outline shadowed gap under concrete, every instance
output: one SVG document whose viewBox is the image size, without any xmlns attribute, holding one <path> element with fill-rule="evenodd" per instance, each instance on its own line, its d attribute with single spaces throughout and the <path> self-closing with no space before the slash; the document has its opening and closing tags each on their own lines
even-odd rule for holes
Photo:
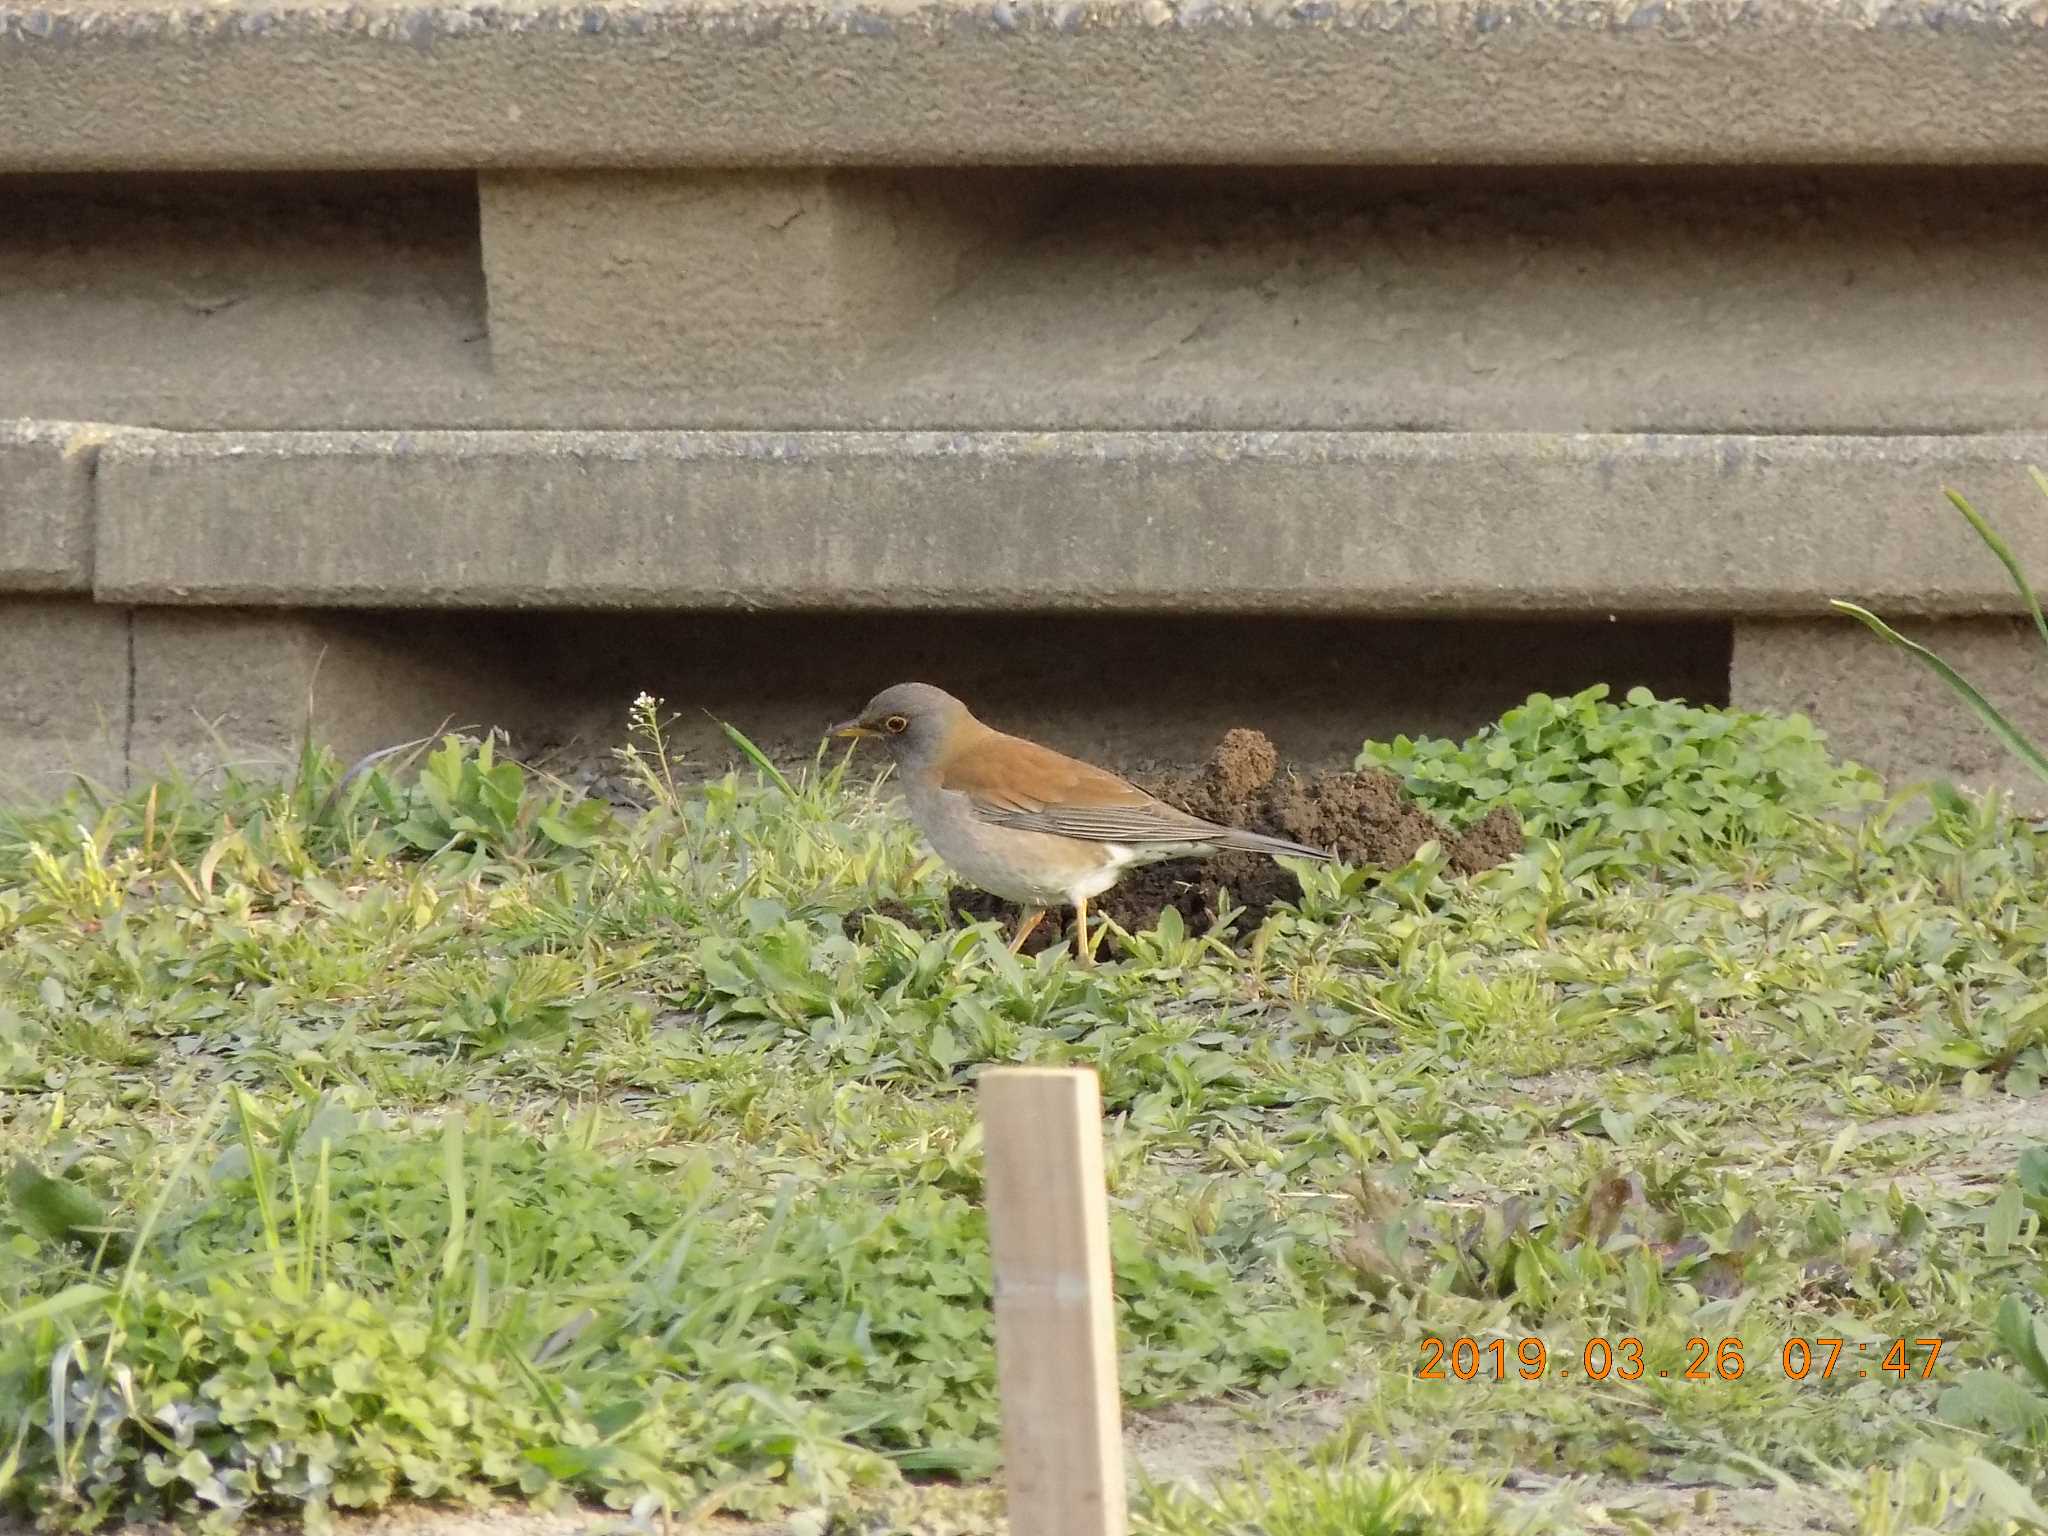
<svg viewBox="0 0 2048 1536">
<path fill-rule="evenodd" d="M 686 750 L 704 766 L 722 770 L 731 753 L 704 711 L 729 720 L 782 760 L 808 758 L 824 728 L 891 682 L 932 681 L 959 693 L 989 722 L 1128 769 L 1199 760 L 1228 727 L 1247 724 L 1265 730 L 1288 756 L 1313 764 L 1348 762 L 1365 736 L 1468 733 L 1535 691 L 1567 692 L 1604 680 L 1619 694 L 1636 685 L 1705 703 L 1727 703 L 1732 632 L 1728 623 L 1354 621 L 1251 617 L 1176 617 L 433 614 L 410 612 L 324 615 L 319 624 L 353 654 L 350 671 L 376 673 L 375 653 L 406 657 L 413 719 L 503 724 L 524 752 L 596 758 L 625 739 L 628 704 L 642 689 L 665 699 Z M 337 718 L 330 728 L 351 749 L 375 747 Z M 418 678 L 417 662 L 430 656 L 431 684 Z"/>
</svg>

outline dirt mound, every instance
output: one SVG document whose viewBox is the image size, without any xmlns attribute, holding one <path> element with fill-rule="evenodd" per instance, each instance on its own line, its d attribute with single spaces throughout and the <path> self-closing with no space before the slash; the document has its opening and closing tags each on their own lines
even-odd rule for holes
<svg viewBox="0 0 2048 1536">
<path fill-rule="evenodd" d="M 1284 768 L 1272 743 L 1259 731 L 1241 728 L 1228 732 L 1205 765 L 1195 772 L 1134 776 L 1134 781 L 1163 800 L 1212 821 L 1327 849 L 1346 863 L 1390 868 L 1406 863 L 1425 842 L 1437 839 L 1461 874 L 1489 869 L 1522 851 L 1524 834 L 1514 811 L 1502 806 L 1457 835 L 1408 797 L 1398 780 L 1384 771 L 1339 771 L 1305 776 Z M 1173 860 L 1136 869 L 1093 904 L 1129 933 L 1152 927 L 1167 906 L 1177 909 L 1192 932 L 1208 930 L 1228 905 L 1244 908 L 1235 925 L 1240 933 L 1251 932 L 1274 903 L 1294 900 L 1300 892 L 1295 876 L 1264 855 L 1228 851 L 1213 857 Z M 963 885 L 951 895 L 951 906 L 965 920 L 1015 922 L 1015 905 Z M 1024 946 L 1029 954 L 1060 941 L 1063 926 L 1049 918 Z"/>
</svg>

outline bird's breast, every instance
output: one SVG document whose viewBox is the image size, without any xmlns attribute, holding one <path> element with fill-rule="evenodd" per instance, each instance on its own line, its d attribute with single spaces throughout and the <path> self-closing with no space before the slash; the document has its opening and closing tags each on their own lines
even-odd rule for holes
<svg viewBox="0 0 2048 1536">
<path fill-rule="evenodd" d="M 1108 845 L 992 824 L 976 814 L 966 794 L 907 784 L 905 792 L 909 811 L 940 858 L 963 880 L 1006 899 L 1040 905 L 1071 902 L 1077 894 L 1092 896 L 1112 884 L 1125 864 Z"/>
</svg>

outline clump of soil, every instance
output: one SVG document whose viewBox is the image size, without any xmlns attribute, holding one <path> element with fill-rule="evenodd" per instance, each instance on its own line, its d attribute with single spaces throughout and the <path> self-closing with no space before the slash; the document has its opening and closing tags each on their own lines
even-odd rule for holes
<svg viewBox="0 0 2048 1536">
<path fill-rule="evenodd" d="M 1438 840 L 1459 873 L 1475 873 L 1508 860 L 1523 849 L 1523 829 L 1512 808 L 1498 807 L 1464 832 L 1455 834 L 1411 799 L 1395 777 L 1381 770 L 1336 771 L 1305 776 L 1284 767 L 1273 744 L 1259 731 L 1241 728 L 1228 732 L 1204 766 L 1197 771 L 1134 776 L 1134 781 L 1159 798 L 1210 821 L 1322 848 L 1349 864 L 1395 867 L 1407 862 L 1426 841 Z M 1092 905 L 1130 933 L 1153 927 L 1166 907 L 1176 908 L 1192 932 L 1206 931 L 1229 905 L 1244 909 L 1235 922 L 1240 932 L 1250 932 L 1275 903 L 1296 899 L 1300 891 L 1294 875 L 1263 854 L 1229 851 L 1211 857 L 1170 860 L 1136 869 Z M 951 906 L 964 920 L 1015 922 L 1016 906 L 964 885 L 951 892 Z M 1059 941 L 1064 925 L 1050 915 L 1024 947 L 1031 954 Z"/>
</svg>

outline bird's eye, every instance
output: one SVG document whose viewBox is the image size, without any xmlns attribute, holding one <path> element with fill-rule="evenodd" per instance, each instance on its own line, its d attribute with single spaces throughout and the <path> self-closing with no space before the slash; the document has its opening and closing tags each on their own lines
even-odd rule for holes
<svg viewBox="0 0 2048 1536">
<path fill-rule="evenodd" d="M 888 716 L 884 723 L 886 731 L 891 734 L 900 734 L 907 729 L 909 722 L 905 716 L 899 714 Z"/>
</svg>

